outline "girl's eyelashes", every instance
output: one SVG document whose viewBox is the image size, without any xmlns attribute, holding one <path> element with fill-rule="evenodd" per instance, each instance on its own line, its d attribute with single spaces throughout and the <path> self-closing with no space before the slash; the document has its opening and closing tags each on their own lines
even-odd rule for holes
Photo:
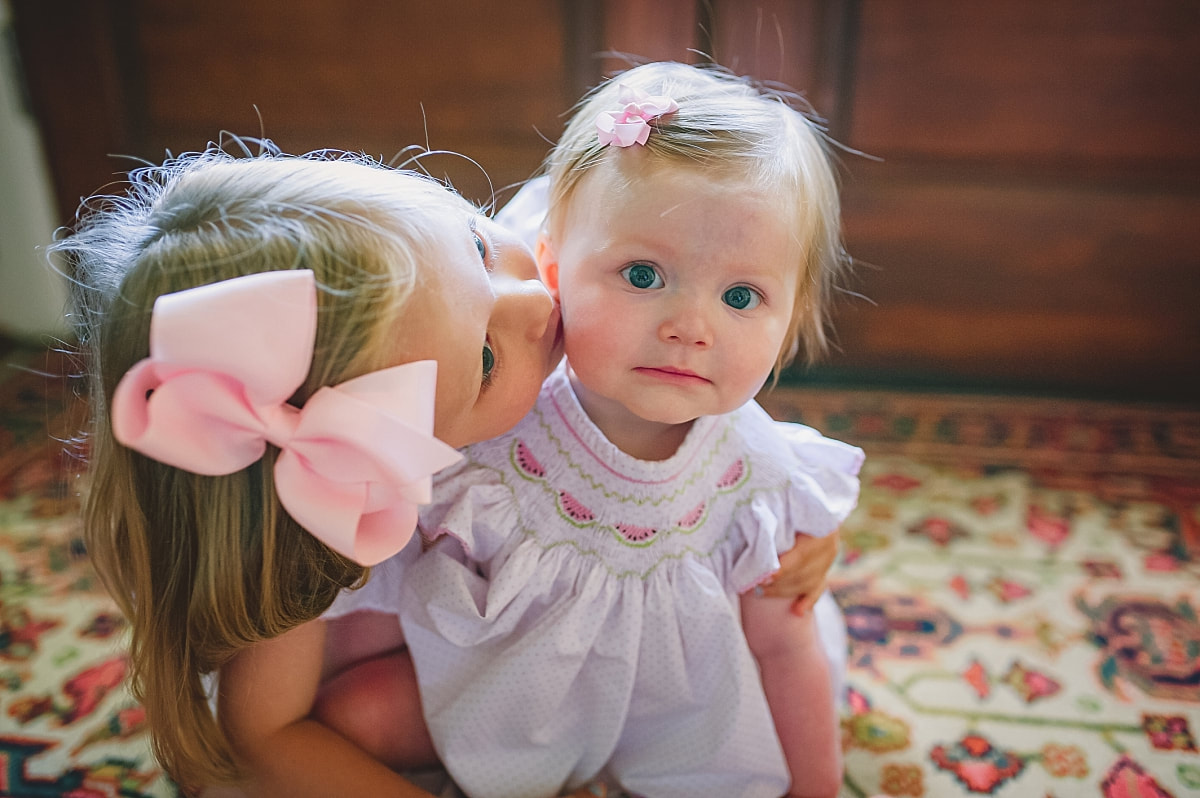
<svg viewBox="0 0 1200 798">
<path fill-rule="evenodd" d="M 488 271 L 492 271 L 489 261 L 489 248 L 486 240 L 483 235 L 477 228 L 477 218 L 472 216 L 469 222 L 469 227 L 476 247 L 481 260 Z"/>
<path fill-rule="evenodd" d="M 481 382 L 482 386 L 486 388 L 492 381 L 496 365 L 496 357 L 490 341 L 485 341 L 482 352 L 482 375 Z"/>
<path fill-rule="evenodd" d="M 749 286 L 737 285 L 726 290 L 722 296 L 722 301 L 732 308 L 739 310 L 750 310 L 758 306 L 762 300 L 761 295 Z"/>
<path fill-rule="evenodd" d="M 661 277 L 653 266 L 645 263 L 634 263 L 623 268 L 620 273 L 627 283 L 636 288 L 649 290 L 663 287 L 664 283 Z"/>
</svg>

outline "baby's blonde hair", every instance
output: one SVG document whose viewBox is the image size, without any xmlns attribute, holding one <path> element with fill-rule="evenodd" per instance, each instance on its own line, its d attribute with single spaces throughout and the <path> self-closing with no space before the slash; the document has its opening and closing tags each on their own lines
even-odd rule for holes
<svg viewBox="0 0 1200 798">
<path fill-rule="evenodd" d="M 84 503 L 84 534 L 90 559 L 131 624 L 132 690 L 146 709 L 155 754 L 172 778 L 185 787 L 233 782 L 241 776 L 229 745 L 213 718 L 203 680 L 246 646 L 275 636 L 321 615 L 341 589 L 360 583 L 366 570 L 317 542 L 282 510 L 273 487 L 274 446 L 259 462 L 229 476 L 198 476 L 144 457 L 115 442 L 106 410 L 116 384 L 129 368 L 147 355 L 151 309 L 158 296 L 242 275 L 273 270 L 311 269 L 318 283 L 318 326 L 311 371 L 292 401 L 299 405 L 318 389 L 391 364 L 388 337 L 437 248 L 428 223 L 452 213 L 471 214 L 475 209 L 441 184 L 415 173 L 389 169 L 365 157 L 325 152 L 302 156 L 283 155 L 268 144 L 260 155 L 236 158 L 219 146 L 132 172 L 127 193 L 85 200 L 75 231 L 60 238 L 51 248 L 64 256 L 74 278 L 73 301 L 78 338 L 88 364 L 92 423 L 88 440 L 90 483 Z"/>
<path fill-rule="evenodd" d="M 550 177 L 548 230 L 557 237 L 569 203 L 588 170 L 620 156 L 620 147 L 599 144 L 595 122 L 601 112 L 619 110 L 622 83 L 651 95 L 666 95 L 678 102 L 678 110 L 653 120 L 646 145 L 632 147 L 645 154 L 648 168 L 670 167 L 698 170 L 720 181 L 732 181 L 779 196 L 783 211 L 794 215 L 793 232 L 804 254 L 791 323 L 775 362 L 775 377 L 803 350 L 805 360 L 811 364 L 828 349 L 827 329 L 831 294 L 850 263 L 842 242 L 838 181 L 829 154 L 829 141 L 815 120 L 797 107 L 798 97 L 763 87 L 714 65 L 698 66 L 672 62 L 653 62 L 629 69 L 593 90 L 580 102 L 559 141 L 548 155 L 542 171 Z"/>
</svg>

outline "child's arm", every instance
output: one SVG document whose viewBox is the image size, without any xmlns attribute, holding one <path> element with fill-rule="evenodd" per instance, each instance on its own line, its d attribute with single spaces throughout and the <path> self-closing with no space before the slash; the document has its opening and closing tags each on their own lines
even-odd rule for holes
<svg viewBox="0 0 1200 798">
<path fill-rule="evenodd" d="M 763 587 L 763 594 L 768 597 L 795 599 L 790 610 L 797 615 L 806 615 L 825 591 L 828 571 L 836 560 L 839 544 L 840 530 L 836 530 L 825 537 L 814 537 L 801 533 L 797 533 L 795 543 L 790 550 L 780 555 L 781 567 Z"/>
<path fill-rule="evenodd" d="M 363 795 L 431 797 L 348 740 L 308 716 L 313 707 L 321 675 L 325 632 L 325 622 L 316 620 L 241 652 L 221 670 L 218 719 L 251 777 L 244 789 L 251 796 L 298 796 Z M 424 726 L 419 714 L 410 722 Z"/>
<path fill-rule="evenodd" d="M 786 798 L 837 798 L 842 780 L 841 743 L 836 704 L 830 677 L 830 667 L 817 628 L 815 614 L 810 612 L 800 616 L 794 613 L 792 600 L 787 598 L 769 598 L 748 593 L 741 597 L 742 618 L 747 642 L 758 663 L 764 690 L 791 776 L 791 785 Z"/>
</svg>

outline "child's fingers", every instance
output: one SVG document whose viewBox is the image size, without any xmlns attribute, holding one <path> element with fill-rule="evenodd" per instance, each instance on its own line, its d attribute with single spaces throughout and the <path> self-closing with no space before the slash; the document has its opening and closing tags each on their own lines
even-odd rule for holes
<svg viewBox="0 0 1200 798">
<path fill-rule="evenodd" d="M 809 565 L 797 568 L 782 569 L 774 573 L 767 581 L 762 584 L 762 594 L 773 598 L 797 598 L 803 595 L 818 595 L 823 591 L 826 580 L 826 571 Z"/>
<path fill-rule="evenodd" d="M 790 612 L 797 617 L 804 617 L 813 609 L 816 601 L 820 594 L 800 595 L 791 605 Z"/>
</svg>

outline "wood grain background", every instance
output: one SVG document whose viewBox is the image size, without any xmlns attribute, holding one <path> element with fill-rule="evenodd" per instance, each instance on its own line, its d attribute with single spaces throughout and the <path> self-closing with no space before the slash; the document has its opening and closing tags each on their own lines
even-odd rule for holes
<svg viewBox="0 0 1200 798">
<path fill-rule="evenodd" d="M 711 56 L 734 70 L 801 89 L 849 151 L 842 156 L 847 244 L 860 263 L 853 289 L 870 300 L 847 298 L 837 317 L 839 350 L 807 378 L 1076 394 L 1196 403 L 1200 398 L 1200 8 L 1193 0 L 998 0 L 986 4 L 939 0 L 660 0 L 508 0 L 503 3 L 364 0 L 11 0 L 30 105 L 42 129 L 64 223 L 79 201 L 132 164 L 114 154 L 152 160 L 201 147 L 224 132 L 269 137 L 290 152 L 331 146 L 392 158 L 414 144 L 470 156 L 433 156 L 423 162 L 475 201 L 506 200 L 510 187 L 533 172 L 579 94 L 623 63 L 606 52 L 695 61 Z"/>
</svg>

